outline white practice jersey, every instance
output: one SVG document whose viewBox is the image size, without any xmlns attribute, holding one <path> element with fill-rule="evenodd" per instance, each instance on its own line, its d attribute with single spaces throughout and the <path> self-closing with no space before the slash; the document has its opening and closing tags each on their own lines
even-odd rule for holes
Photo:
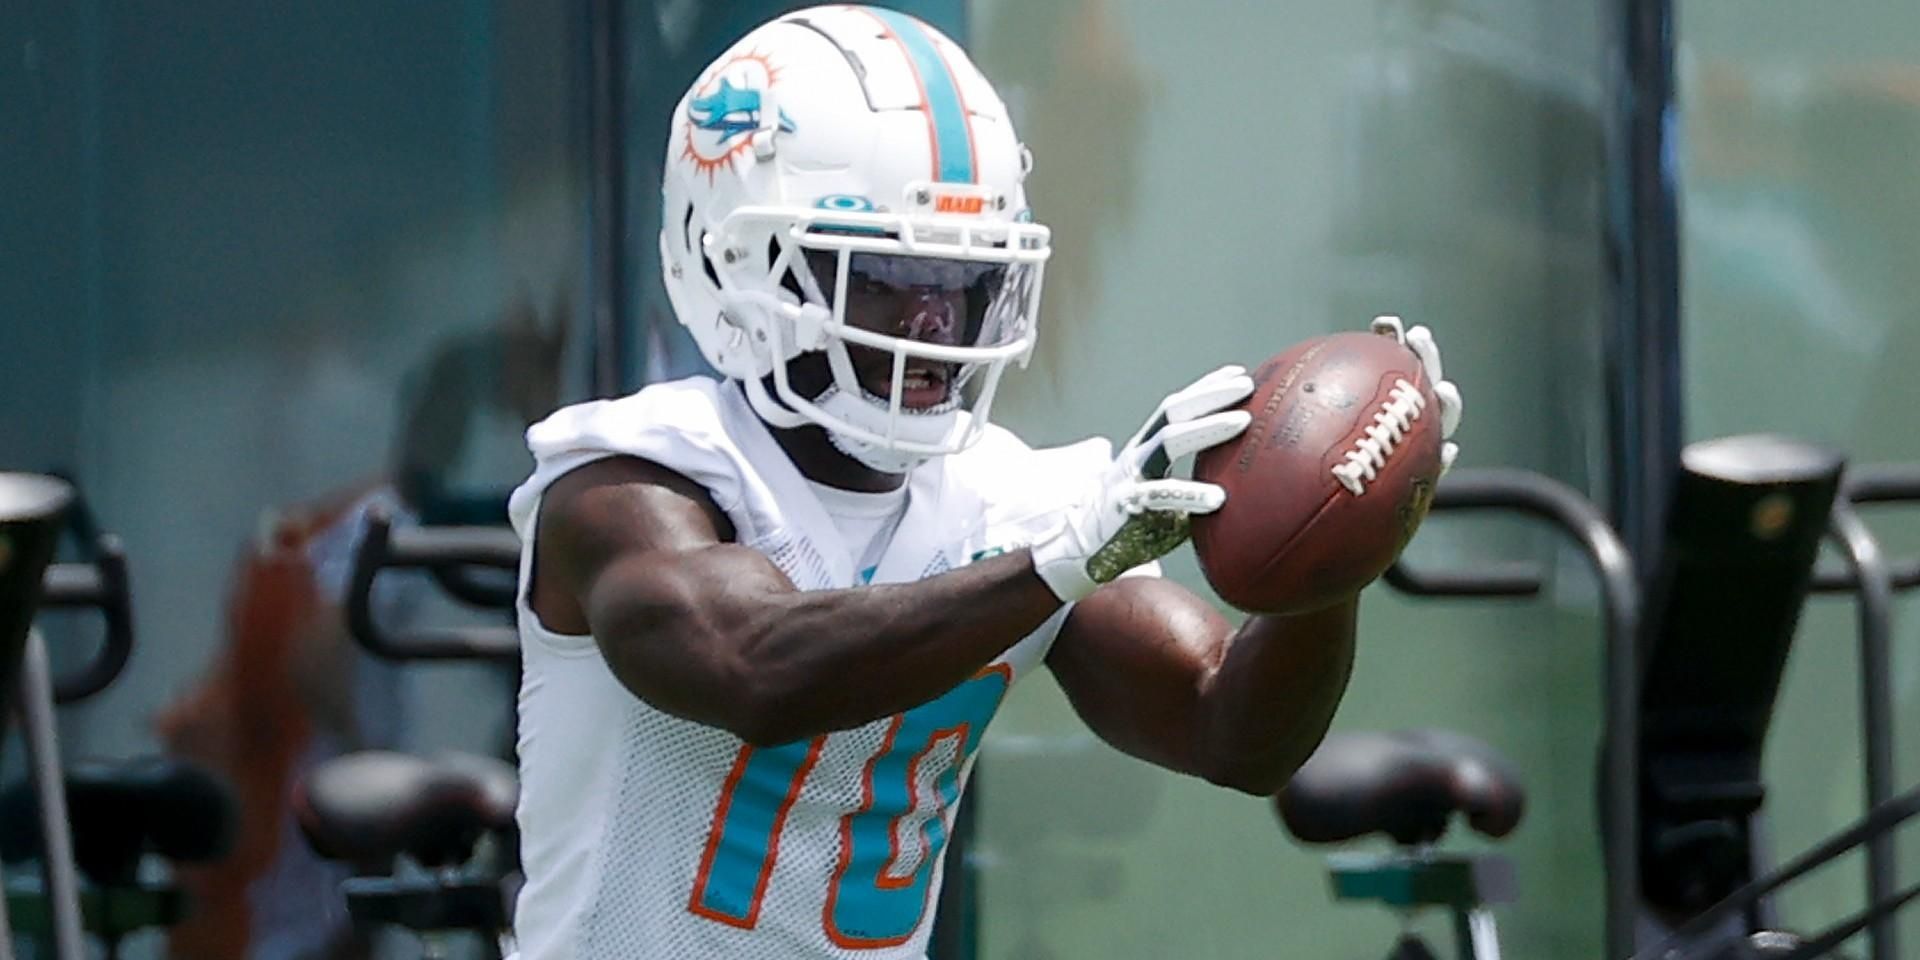
<svg viewBox="0 0 1920 960">
<path fill-rule="evenodd" d="M 615 680 L 591 637 L 556 634 L 542 626 L 522 596 L 518 609 L 525 671 L 519 699 L 520 827 L 526 882 L 515 909 L 518 946 L 523 960 L 671 958 L 675 960 L 785 960 L 922 958 L 942 878 L 942 853 L 980 738 L 1011 685 L 1041 663 L 1067 612 L 1063 610 L 964 684 L 906 713 L 803 742 L 757 750 L 726 731 L 666 715 L 638 699 Z M 522 583 L 527 583 L 541 494 L 556 478 L 595 459 L 628 454 L 666 466 L 700 483 L 732 522 L 739 542 L 762 551 L 802 590 L 851 587 L 864 579 L 817 498 L 733 385 L 697 378 L 647 387 L 632 396 L 565 407 L 527 432 L 537 470 L 511 497 L 511 518 L 523 542 Z M 875 584 L 919 580 L 1037 539 L 1065 500 L 1084 488 L 1112 456 L 1106 440 L 1035 451 L 1004 430 L 990 426 L 974 448 L 918 466 L 909 477 L 907 508 L 870 578 Z"/>
</svg>

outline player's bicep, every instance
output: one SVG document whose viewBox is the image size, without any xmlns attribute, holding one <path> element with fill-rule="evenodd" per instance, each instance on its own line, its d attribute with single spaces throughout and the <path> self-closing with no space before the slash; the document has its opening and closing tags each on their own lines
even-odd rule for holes
<svg viewBox="0 0 1920 960">
<path fill-rule="evenodd" d="M 1048 656 L 1048 664 L 1080 717 L 1106 742 L 1135 757 L 1183 772 L 1202 774 L 1200 749 L 1201 696 L 1224 651 L 1232 626 L 1212 605 L 1176 583 L 1155 577 L 1125 577 L 1110 583 L 1074 606 Z"/>
<path fill-rule="evenodd" d="M 695 710 L 735 669 L 727 639 L 745 632 L 741 626 L 768 593 L 793 590 L 790 581 L 759 552 L 730 543 L 733 531 L 702 488 L 672 471 L 634 458 L 611 458 L 590 464 L 556 481 L 544 495 L 537 531 L 532 592 L 535 612 L 550 630 L 592 635 L 616 677 L 632 691 L 662 709 L 682 715 Z"/>
<path fill-rule="evenodd" d="M 555 480 L 542 495 L 536 530 L 533 570 L 534 608 L 555 630 L 563 627 L 551 620 L 569 620 L 573 633 L 584 633 L 584 598 L 597 580 L 627 556 L 659 550 L 690 550 L 731 540 L 733 534 L 725 518 L 702 488 L 683 476 L 658 465 L 633 457 L 611 457 L 587 463 Z"/>
</svg>

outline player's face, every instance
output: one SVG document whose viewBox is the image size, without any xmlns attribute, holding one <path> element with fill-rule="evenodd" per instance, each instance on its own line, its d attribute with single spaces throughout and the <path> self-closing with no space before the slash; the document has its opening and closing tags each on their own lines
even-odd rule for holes
<svg viewBox="0 0 1920 960">
<path fill-rule="evenodd" d="M 1005 269 L 995 265 L 856 252 L 850 258 L 846 286 L 847 302 L 843 320 L 851 327 L 915 342 L 944 346 L 976 346 L 988 304 L 999 285 Z M 916 357 L 907 358 L 900 405 L 909 409 L 930 409 L 949 403 L 957 386 L 958 364 Z M 878 397 L 891 396 L 893 356 L 889 352 L 860 345 L 849 345 L 848 354 L 863 388 Z M 836 253 L 807 250 L 807 260 L 821 288 L 830 298 L 835 287 Z"/>
</svg>

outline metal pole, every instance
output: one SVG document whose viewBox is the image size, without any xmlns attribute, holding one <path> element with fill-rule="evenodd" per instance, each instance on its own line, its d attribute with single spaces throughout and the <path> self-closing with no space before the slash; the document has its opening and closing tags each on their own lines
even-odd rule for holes
<svg viewBox="0 0 1920 960">
<path fill-rule="evenodd" d="M 1883 550 L 1849 502 L 1843 497 L 1834 504 L 1830 520 L 1830 534 L 1850 566 L 1858 587 L 1860 697 L 1865 757 L 1866 803 L 1870 810 L 1893 797 L 1892 691 L 1890 645 L 1892 598 L 1891 574 Z M 1897 877 L 1893 834 L 1883 833 L 1867 840 L 1867 860 L 1869 903 L 1883 902 L 1895 894 Z M 1891 914 L 1874 919 L 1868 930 L 1874 960 L 1893 960 L 1901 956 L 1897 943 L 1897 926 Z"/>
<path fill-rule="evenodd" d="M 1682 446 L 1683 391 L 1680 340 L 1680 229 L 1675 154 L 1674 21 L 1672 0 L 1620 0 L 1616 14 L 1612 69 L 1612 115 L 1609 130 L 1609 252 L 1614 271 L 1614 322 L 1607 327 L 1611 390 L 1613 518 L 1632 557 L 1658 556 Z M 1629 809 L 1608 814 L 1607 822 L 1608 958 L 1627 957 L 1634 949 L 1634 914 L 1638 899 L 1635 757 L 1611 748 L 1638 736 L 1635 726 L 1615 726 L 1616 714 L 1631 724 L 1637 710 L 1637 664 L 1617 662 L 1609 650 L 1608 770 L 1611 802 Z M 1638 629 L 1637 619 L 1611 625 L 1633 637 Z M 1634 690 L 1634 701 L 1616 705 L 1611 699 Z"/>
<path fill-rule="evenodd" d="M 1581 541 L 1601 583 L 1605 617 L 1604 795 L 1605 808 L 1602 812 L 1606 900 L 1605 939 L 1608 958 L 1627 958 L 1634 949 L 1635 906 L 1638 902 L 1639 674 L 1638 640 L 1640 609 L 1640 586 L 1630 552 L 1613 529 L 1582 495 L 1554 480 L 1540 485 L 1545 498 L 1528 505 L 1528 511 L 1556 521 Z"/>
<path fill-rule="evenodd" d="M 13 960 L 11 922 L 7 912 L 7 905 L 5 893 L 4 871 L 0 869 L 0 960 Z"/>
<path fill-rule="evenodd" d="M 40 814 L 44 871 L 49 915 L 55 939 L 55 956 L 61 960 L 85 960 L 80 901 L 55 728 L 50 668 L 44 642 L 37 629 L 30 629 L 23 653 L 18 704 Z"/>
<path fill-rule="evenodd" d="M 92 538 L 94 556 L 88 562 L 51 564 L 44 572 L 40 609 L 93 609 L 100 613 L 106 631 L 96 653 L 83 665 L 54 679 L 52 689 L 56 705 L 64 705 L 88 698 L 107 688 L 121 673 L 130 659 L 134 640 L 131 599 L 125 553 L 117 538 L 107 534 Z"/>
<path fill-rule="evenodd" d="M 1613 518 L 1634 556 L 1653 557 L 1662 541 L 1665 515 L 1682 446 L 1683 389 L 1680 338 L 1680 269 L 1673 60 L 1674 24 L 1671 0 L 1620 0 L 1613 52 L 1613 114 L 1609 131 L 1609 252 L 1614 271 L 1614 321 L 1607 329 L 1611 392 Z"/>
<path fill-rule="evenodd" d="M 629 341 L 626 232 L 627 196 L 622 137 L 626 79 L 623 51 L 624 33 L 620 28 L 620 0 L 591 0 L 586 18 L 589 35 L 590 62 L 589 107 L 591 234 L 591 275 L 589 297 L 592 338 L 591 394 L 602 397 L 623 393 L 631 349 Z"/>
</svg>

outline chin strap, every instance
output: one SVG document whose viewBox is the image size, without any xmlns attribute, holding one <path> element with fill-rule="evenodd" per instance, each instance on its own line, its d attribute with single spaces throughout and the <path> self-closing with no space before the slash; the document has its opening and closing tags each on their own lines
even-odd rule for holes
<svg viewBox="0 0 1920 960">
<path fill-rule="evenodd" d="M 898 451 L 845 435 L 785 406 L 767 392 L 763 383 L 757 380 L 740 381 L 753 410 L 769 426 L 780 429 L 791 429 L 819 425 L 837 451 L 871 469 L 887 474 L 905 474 L 931 457 L 927 455 Z M 827 401 L 838 387 L 830 387 L 817 403 Z"/>
<path fill-rule="evenodd" d="M 878 472 L 889 474 L 906 474 L 929 457 L 886 449 L 870 443 L 847 437 L 839 433 L 828 430 L 827 435 L 835 449 L 847 456 Z"/>
</svg>

